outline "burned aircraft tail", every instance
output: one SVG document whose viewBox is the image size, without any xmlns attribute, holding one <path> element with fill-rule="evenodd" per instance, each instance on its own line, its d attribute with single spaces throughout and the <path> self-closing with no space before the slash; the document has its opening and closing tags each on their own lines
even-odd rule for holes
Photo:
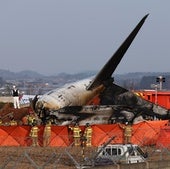
<svg viewBox="0 0 170 169">
<path fill-rule="evenodd" d="M 87 88 L 87 90 L 90 90 L 106 81 L 111 78 L 112 75 L 118 65 L 126 52 L 129 47 L 136 36 L 140 29 L 144 23 L 146 18 L 147 18 L 149 14 L 148 14 L 144 16 L 134 29 L 122 44 L 109 60 L 104 66 L 101 70 L 96 76 L 91 83 Z"/>
</svg>

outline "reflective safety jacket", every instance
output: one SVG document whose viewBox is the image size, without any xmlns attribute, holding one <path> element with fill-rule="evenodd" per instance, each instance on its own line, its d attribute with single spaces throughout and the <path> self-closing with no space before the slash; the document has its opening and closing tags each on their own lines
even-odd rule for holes
<svg viewBox="0 0 170 169">
<path fill-rule="evenodd" d="M 27 117 L 28 121 L 28 125 L 32 125 L 35 119 L 35 117 L 28 115 Z"/>
<path fill-rule="evenodd" d="M 132 127 L 130 125 L 126 125 L 128 126 L 125 126 L 124 131 L 124 135 L 127 136 L 132 136 Z"/>
<path fill-rule="evenodd" d="M 77 138 L 75 137 L 81 137 L 81 130 L 79 126 L 75 126 L 73 127 L 69 127 L 73 132 L 73 137 Z"/>
<path fill-rule="evenodd" d="M 51 135 L 51 126 L 50 125 L 46 125 L 44 129 L 44 131 L 43 136 L 46 137 Z"/>
<path fill-rule="evenodd" d="M 87 138 L 88 137 L 92 137 L 92 127 L 90 125 L 88 128 L 87 126 L 84 132 L 84 136 Z"/>
<path fill-rule="evenodd" d="M 30 137 L 38 137 L 38 132 L 39 130 L 37 126 L 33 126 L 31 129 L 30 133 Z"/>
<path fill-rule="evenodd" d="M 124 136 L 127 137 L 125 136 L 131 137 L 132 135 L 132 130 L 133 130 L 132 126 L 128 124 L 129 125 L 122 126 L 124 125 L 119 124 L 119 125 L 123 130 L 124 128 Z"/>
<path fill-rule="evenodd" d="M 11 126 L 13 126 L 17 125 L 17 122 L 15 120 L 11 120 L 10 123 Z"/>
</svg>

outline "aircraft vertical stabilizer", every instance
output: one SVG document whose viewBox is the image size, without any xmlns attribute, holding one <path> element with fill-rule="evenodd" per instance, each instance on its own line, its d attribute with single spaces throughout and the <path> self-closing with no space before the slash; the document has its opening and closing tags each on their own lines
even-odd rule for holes
<svg viewBox="0 0 170 169">
<path fill-rule="evenodd" d="M 126 39 L 113 55 L 104 66 L 101 70 L 96 76 L 91 83 L 87 88 L 87 90 L 90 90 L 106 81 L 111 78 L 112 75 L 118 65 L 126 52 L 129 47 L 136 36 L 138 32 L 144 23 L 146 18 L 147 18 L 149 14 L 148 14 L 144 16 L 134 29 L 129 35 Z"/>
</svg>

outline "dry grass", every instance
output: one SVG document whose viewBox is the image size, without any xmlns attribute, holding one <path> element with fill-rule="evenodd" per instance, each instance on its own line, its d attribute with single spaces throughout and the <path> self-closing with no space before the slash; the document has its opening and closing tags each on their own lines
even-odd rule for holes
<svg viewBox="0 0 170 169">
<path fill-rule="evenodd" d="M 67 155 L 66 151 L 69 152 L 69 153 L 78 164 L 82 164 L 83 160 L 83 151 L 82 147 L 73 147 L 69 148 L 59 147 L 12 147 L 0 147 L 0 168 L 7 162 L 6 168 L 17 166 L 16 168 L 19 169 L 24 167 L 24 169 L 27 168 L 33 168 L 47 166 L 44 168 L 48 169 L 49 168 L 50 169 L 54 167 L 54 166 L 58 168 L 67 169 L 75 168 L 75 164 L 73 160 Z M 87 148 L 85 149 L 84 150 L 84 154 L 86 158 L 90 158 L 95 152 L 95 148 Z M 30 167 L 33 165 L 35 167 Z"/>
</svg>

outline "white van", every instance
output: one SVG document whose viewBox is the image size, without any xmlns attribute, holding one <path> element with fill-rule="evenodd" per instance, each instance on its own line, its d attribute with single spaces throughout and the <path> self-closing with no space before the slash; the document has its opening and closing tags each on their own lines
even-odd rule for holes
<svg viewBox="0 0 170 169">
<path fill-rule="evenodd" d="M 109 144 L 106 146 L 100 147 L 99 146 L 97 151 L 98 153 L 97 160 L 98 162 L 102 161 L 106 161 L 116 163 L 133 163 L 144 162 L 146 160 L 147 156 L 147 154 L 143 152 L 141 148 L 137 145 L 131 144 Z"/>
</svg>

